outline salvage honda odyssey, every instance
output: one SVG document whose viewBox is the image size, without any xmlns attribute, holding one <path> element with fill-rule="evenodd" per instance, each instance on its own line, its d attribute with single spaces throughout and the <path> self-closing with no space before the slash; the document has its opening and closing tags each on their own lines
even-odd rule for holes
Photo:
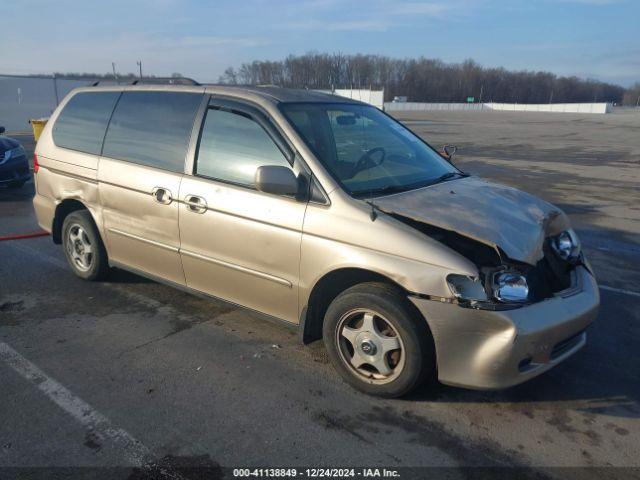
<svg viewBox="0 0 640 480">
<path fill-rule="evenodd" d="M 403 396 L 430 377 L 451 385 L 482 389 L 504 388 L 528 380 L 565 360 L 585 345 L 587 328 L 596 316 L 600 299 L 595 278 L 566 215 L 556 207 L 523 192 L 462 173 L 442 154 L 381 110 L 356 101 L 317 92 L 268 87 L 204 86 L 185 79 L 176 84 L 99 85 L 73 90 L 54 112 L 37 145 L 34 171 L 36 187 L 34 203 L 39 223 L 64 250 L 72 272 L 85 280 L 101 280 L 113 266 L 182 288 L 236 304 L 297 327 L 304 343 L 323 339 L 333 366 L 350 385 L 366 393 L 389 397 Z"/>
</svg>

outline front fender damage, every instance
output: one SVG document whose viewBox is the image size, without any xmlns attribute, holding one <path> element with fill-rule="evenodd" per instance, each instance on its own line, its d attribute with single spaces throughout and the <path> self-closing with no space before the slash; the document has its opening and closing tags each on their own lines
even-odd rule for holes
<svg viewBox="0 0 640 480">
<path fill-rule="evenodd" d="M 450 248 L 474 263 L 478 270 L 478 275 L 489 297 L 492 298 L 493 278 L 496 273 L 502 271 L 516 271 L 525 276 L 530 287 L 530 300 L 526 303 L 533 303 L 553 296 L 554 294 L 569 288 L 572 283 L 571 273 L 576 266 L 557 258 L 551 251 L 548 240 L 549 236 L 555 234 L 565 226 L 564 219 L 557 215 L 550 215 L 544 222 L 545 229 L 541 229 L 540 240 L 536 240 L 539 250 L 531 254 L 530 258 L 540 258 L 533 264 L 515 260 L 509 257 L 500 246 L 486 241 L 482 241 L 452 230 L 445 229 L 392 212 L 384 212 L 394 218 Z M 516 308 L 522 305 L 509 305 L 501 304 L 491 301 L 485 304 L 475 303 L 466 306 L 489 309 Z"/>
</svg>

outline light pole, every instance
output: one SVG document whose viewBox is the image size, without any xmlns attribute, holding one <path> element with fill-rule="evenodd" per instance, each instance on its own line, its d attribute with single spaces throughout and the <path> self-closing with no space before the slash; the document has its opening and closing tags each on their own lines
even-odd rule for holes
<svg viewBox="0 0 640 480">
<path fill-rule="evenodd" d="M 116 63 L 112 62 L 112 68 L 114 79 L 115 82 L 117 79 L 115 64 Z"/>
<path fill-rule="evenodd" d="M 59 103 L 59 97 L 57 85 L 57 77 L 55 73 L 53 75 L 53 82 L 54 92 L 56 100 L 56 105 L 60 104 Z"/>
<path fill-rule="evenodd" d="M 139 60 L 135 63 L 138 65 L 139 69 L 139 75 L 142 80 L 142 64 L 141 60 Z"/>
</svg>

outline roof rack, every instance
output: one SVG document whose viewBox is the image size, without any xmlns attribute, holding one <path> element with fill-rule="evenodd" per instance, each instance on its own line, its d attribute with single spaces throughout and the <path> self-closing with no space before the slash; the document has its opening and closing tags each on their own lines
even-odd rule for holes
<svg viewBox="0 0 640 480">
<path fill-rule="evenodd" d="M 116 81 L 110 80 L 97 80 L 89 85 L 93 87 L 104 84 L 109 85 L 117 85 L 122 84 Z"/>
<path fill-rule="evenodd" d="M 149 77 L 151 78 L 134 79 L 129 85 L 150 84 L 160 84 L 181 85 L 185 85 L 200 86 L 200 83 L 190 78 L 184 77 Z"/>
<path fill-rule="evenodd" d="M 200 83 L 190 78 L 184 77 L 150 77 L 148 78 L 136 79 L 129 82 L 120 82 L 112 80 L 99 80 L 92 83 L 91 86 L 97 86 L 102 84 L 113 85 L 136 85 L 147 84 L 170 85 L 185 85 L 200 86 Z"/>
</svg>

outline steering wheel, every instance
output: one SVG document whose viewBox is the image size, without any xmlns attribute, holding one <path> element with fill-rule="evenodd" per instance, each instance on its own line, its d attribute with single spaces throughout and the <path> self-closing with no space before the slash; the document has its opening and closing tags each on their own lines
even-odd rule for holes
<svg viewBox="0 0 640 480">
<path fill-rule="evenodd" d="M 386 150 L 382 147 L 376 147 L 369 150 L 363 154 L 357 162 L 354 169 L 354 175 L 361 171 L 379 166 L 385 161 L 386 155 Z M 381 156 L 377 161 L 373 159 L 374 154 L 378 154 Z"/>
</svg>

